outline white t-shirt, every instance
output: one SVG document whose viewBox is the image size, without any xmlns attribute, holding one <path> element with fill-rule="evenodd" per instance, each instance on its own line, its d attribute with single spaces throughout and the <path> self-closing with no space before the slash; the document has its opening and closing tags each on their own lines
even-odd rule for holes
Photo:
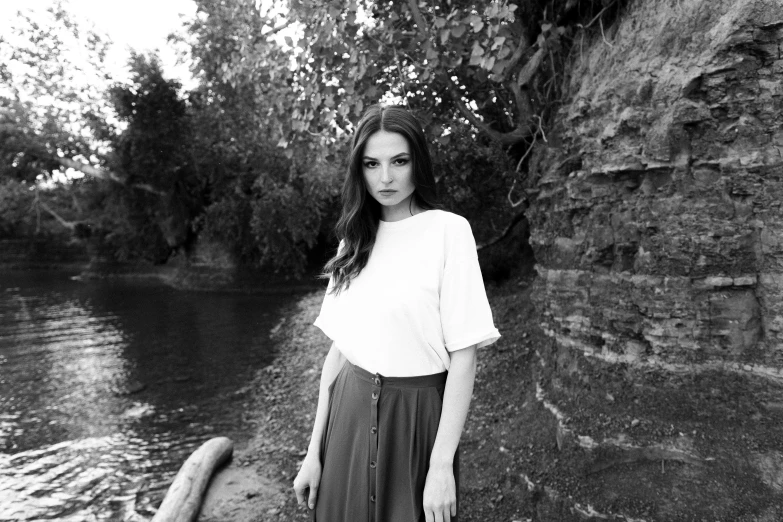
<svg viewBox="0 0 783 522">
<path fill-rule="evenodd" d="M 475 243 L 469 223 L 462 216 L 439 210 L 429 210 L 396 222 L 380 221 L 375 243 L 366 266 L 337 296 L 329 293 L 334 283 L 330 281 L 320 314 L 314 323 L 331 339 L 350 362 L 373 373 L 389 376 L 408 376 L 432 374 L 448 370 L 450 363 L 449 353 L 475 345 L 482 347 L 494 342 L 501 336 L 494 325 L 479 266 Z"/>
</svg>

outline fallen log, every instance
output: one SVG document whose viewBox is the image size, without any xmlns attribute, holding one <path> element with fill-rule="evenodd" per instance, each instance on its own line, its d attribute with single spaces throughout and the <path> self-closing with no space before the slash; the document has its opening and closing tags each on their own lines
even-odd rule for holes
<svg viewBox="0 0 783 522">
<path fill-rule="evenodd" d="M 191 522 L 195 520 L 198 514 L 204 494 L 212 474 L 221 465 L 230 458 L 233 450 L 233 442 L 225 437 L 216 437 L 202 444 L 185 462 L 180 469 L 151 522 Z"/>
</svg>

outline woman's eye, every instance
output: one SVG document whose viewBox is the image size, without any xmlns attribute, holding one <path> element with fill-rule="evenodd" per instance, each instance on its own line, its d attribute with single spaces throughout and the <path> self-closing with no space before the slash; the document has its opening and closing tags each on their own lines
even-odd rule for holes
<svg viewBox="0 0 783 522">
<path fill-rule="evenodd" d="M 395 164 L 398 165 L 406 165 L 409 161 L 409 159 L 407 158 L 402 158 L 395 160 Z"/>
<path fill-rule="evenodd" d="M 373 168 L 377 166 L 377 162 L 373 161 L 368 161 L 364 163 L 364 167 L 369 168 Z"/>
</svg>

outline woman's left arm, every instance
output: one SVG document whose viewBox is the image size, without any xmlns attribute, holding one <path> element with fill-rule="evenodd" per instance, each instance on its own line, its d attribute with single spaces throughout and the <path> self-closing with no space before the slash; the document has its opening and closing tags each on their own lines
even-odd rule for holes
<svg viewBox="0 0 783 522">
<path fill-rule="evenodd" d="M 444 392 L 440 422 L 430 460 L 430 465 L 425 484 L 423 502 L 426 522 L 449 522 L 456 513 L 456 487 L 453 471 L 454 458 L 467 415 L 473 390 L 476 368 L 476 347 L 473 346 L 450 353 L 450 366 Z"/>
</svg>

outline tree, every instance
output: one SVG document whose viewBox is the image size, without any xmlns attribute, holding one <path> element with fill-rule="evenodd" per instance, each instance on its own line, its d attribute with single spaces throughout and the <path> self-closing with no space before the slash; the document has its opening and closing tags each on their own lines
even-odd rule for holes
<svg viewBox="0 0 783 522">
<path fill-rule="evenodd" d="M 128 252 L 120 257 L 142 257 L 158 263 L 165 262 L 171 253 L 186 244 L 193 219 L 202 210 L 205 179 L 199 176 L 192 146 L 194 133 L 187 103 L 179 94 L 180 86 L 178 82 L 165 79 L 157 58 L 133 54 L 130 59 L 131 83 L 127 85 L 115 85 L 109 92 L 116 115 L 124 130 L 110 137 L 111 151 L 107 159 L 112 171 L 130 187 L 144 187 L 144 190 L 131 190 L 120 184 L 108 188 L 107 197 L 124 210 L 119 222 L 104 224 L 103 228 L 109 233 L 116 250 L 122 249 Z"/>
<path fill-rule="evenodd" d="M 193 59 L 199 72 L 200 86 L 189 96 L 194 112 L 197 145 L 201 171 L 209 181 L 208 205 L 196 225 L 204 237 L 224 243 L 244 265 L 259 266 L 297 276 L 312 263 L 310 253 L 327 236 L 339 185 L 338 171 L 342 170 L 342 163 L 335 160 L 335 149 L 342 145 L 332 142 L 329 154 L 321 154 L 321 144 L 310 136 L 303 137 L 284 149 L 290 130 L 289 110 L 292 103 L 290 55 L 267 36 L 275 32 L 268 24 L 276 23 L 255 7 L 247 6 L 245 10 L 233 10 L 221 2 L 200 2 L 198 15 L 188 29 Z M 244 45 L 251 45 L 264 59 L 257 67 L 226 74 L 228 64 Z"/>
<path fill-rule="evenodd" d="M 515 188 L 516 170 L 521 170 L 533 142 L 543 134 L 541 127 L 550 110 L 547 100 L 555 97 L 562 77 L 547 79 L 549 73 L 534 75 L 547 56 L 560 63 L 562 58 L 556 51 L 566 30 L 551 23 L 539 24 L 539 20 L 563 18 L 563 13 L 547 13 L 548 2 L 524 4 L 522 20 L 515 16 L 518 7 L 507 2 L 453 2 L 448 5 L 440 3 L 393 2 L 292 2 L 284 22 L 238 1 L 220 2 L 221 16 L 239 21 L 241 28 L 232 31 L 231 52 L 225 55 L 220 71 L 227 82 L 239 77 L 261 78 L 271 70 L 291 87 L 270 92 L 285 138 L 280 142 L 290 148 L 300 140 L 319 140 L 321 153 L 330 156 L 335 145 L 351 133 L 351 125 L 368 105 L 393 96 L 412 107 L 422 121 L 435 149 L 449 152 L 440 155 L 441 184 L 450 203 L 460 200 L 452 195 L 465 190 L 464 178 L 449 179 L 450 166 L 471 157 L 469 172 L 479 172 L 496 158 L 495 149 L 509 154 L 500 177 L 505 188 L 492 197 L 496 203 L 504 202 Z M 480 228 L 482 245 L 494 245 L 525 217 L 521 213 L 522 199 L 512 205 L 494 204 L 497 216 L 473 216 Z M 283 63 L 258 44 L 280 29 L 294 25 L 301 28 L 301 37 L 284 36 L 291 55 Z M 463 159 L 451 153 L 464 150 L 448 145 L 457 134 L 477 142 Z M 477 155 L 478 150 L 490 155 Z"/>
<path fill-rule="evenodd" d="M 287 102 L 293 120 L 292 131 L 323 132 L 326 136 L 339 135 L 369 104 L 394 95 L 419 112 L 429 133 L 447 144 L 452 126 L 463 120 L 508 150 L 515 157 L 523 156 L 531 140 L 544 138 L 543 126 L 562 90 L 564 45 L 572 42 L 577 29 L 588 27 L 603 16 L 615 13 L 620 2 L 562 1 L 527 1 L 518 5 L 504 1 L 478 2 L 374 2 L 353 0 L 340 2 L 322 0 L 313 2 L 291 2 L 287 25 L 296 22 L 304 29 L 296 41 L 286 36 L 297 63 L 291 78 L 294 99 Z M 237 37 L 237 46 L 223 67 L 226 78 L 266 70 L 273 61 L 254 44 L 262 34 L 273 32 L 275 22 L 265 18 Z M 249 11 L 241 1 L 220 2 L 222 9 L 240 20 Z"/>
<path fill-rule="evenodd" d="M 19 12 L 9 33 L 0 37 L 0 129 L 3 139 L 0 143 L 0 154 L 4 161 L 0 174 L 28 181 L 39 175 L 48 176 L 59 164 L 59 157 L 73 158 L 78 157 L 88 162 L 94 155 L 107 133 L 108 108 L 102 97 L 100 86 L 110 79 L 103 64 L 108 44 L 105 38 L 93 31 L 86 30 L 73 21 L 60 3 L 43 12 Z M 97 131 L 100 136 L 89 131 L 92 124 Z"/>
<path fill-rule="evenodd" d="M 98 188 L 89 178 L 130 187 L 134 190 L 150 191 L 150 186 L 132 183 L 107 167 L 107 150 L 116 131 L 110 106 L 102 89 L 112 82 L 105 66 L 105 57 L 109 44 L 106 37 L 74 21 L 62 4 L 58 3 L 45 11 L 18 12 L 10 31 L 0 37 L 0 176 L 4 200 L 15 200 L 13 208 L 25 208 L 25 212 L 3 212 L 6 233 L 40 232 L 43 228 L 52 231 L 64 228 L 80 236 L 89 230 L 88 222 L 95 216 L 86 216 L 81 199 Z M 76 171 L 89 179 L 81 179 L 71 173 Z"/>
<path fill-rule="evenodd" d="M 228 82 L 220 75 L 234 39 L 228 36 L 248 25 L 250 20 L 225 17 L 221 5 L 207 5 L 208 16 L 192 23 L 193 56 L 202 72 L 202 84 L 183 98 L 180 85 L 165 78 L 155 57 L 135 55 L 130 59 L 131 83 L 111 86 L 109 76 L 103 76 L 85 84 L 76 81 L 80 68 L 100 71 L 106 46 L 102 38 L 74 23 L 60 4 L 45 13 L 20 14 L 13 37 L 0 42 L 0 53 L 9 60 L 0 67 L 5 89 L 0 93 L 0 133 L 5 140 L 0 144 L 1 172 L 8 180 L 2 186 L 7 200 L 25 195 L 0 216 L 2 230 L 21 234 L 18 219 L 32 220 L 39 231 L 42 212 L 46 222 L 70 231 L 89 242 L 94 255 L 107 260 L 166 262 L 175 251 L 191 252 L 200 235 L 232 250 L 240 264 L 265 267 L 291 274 L 301 274 L 318 239 L 326 234 L 329 217 L 324 215 L 325 202 L 336 196 L 334 164 L 317 153 L 318 142 L 301 139 L 287 149 L 278 147 L 288 132 L 271 93 L 290 91 L 286 73 L 289 55 L 271 42 L 257 43 L 276 64 L 265 75 L 235 76 Z M 86 178 L 73 177 L 62 183 L 66 169 L 80 171 Z M 55 192 L 67 192 L 70 197 L 55 197 Z M 86 56 L 86 65 L 76 58 Z"/>
</svg>

